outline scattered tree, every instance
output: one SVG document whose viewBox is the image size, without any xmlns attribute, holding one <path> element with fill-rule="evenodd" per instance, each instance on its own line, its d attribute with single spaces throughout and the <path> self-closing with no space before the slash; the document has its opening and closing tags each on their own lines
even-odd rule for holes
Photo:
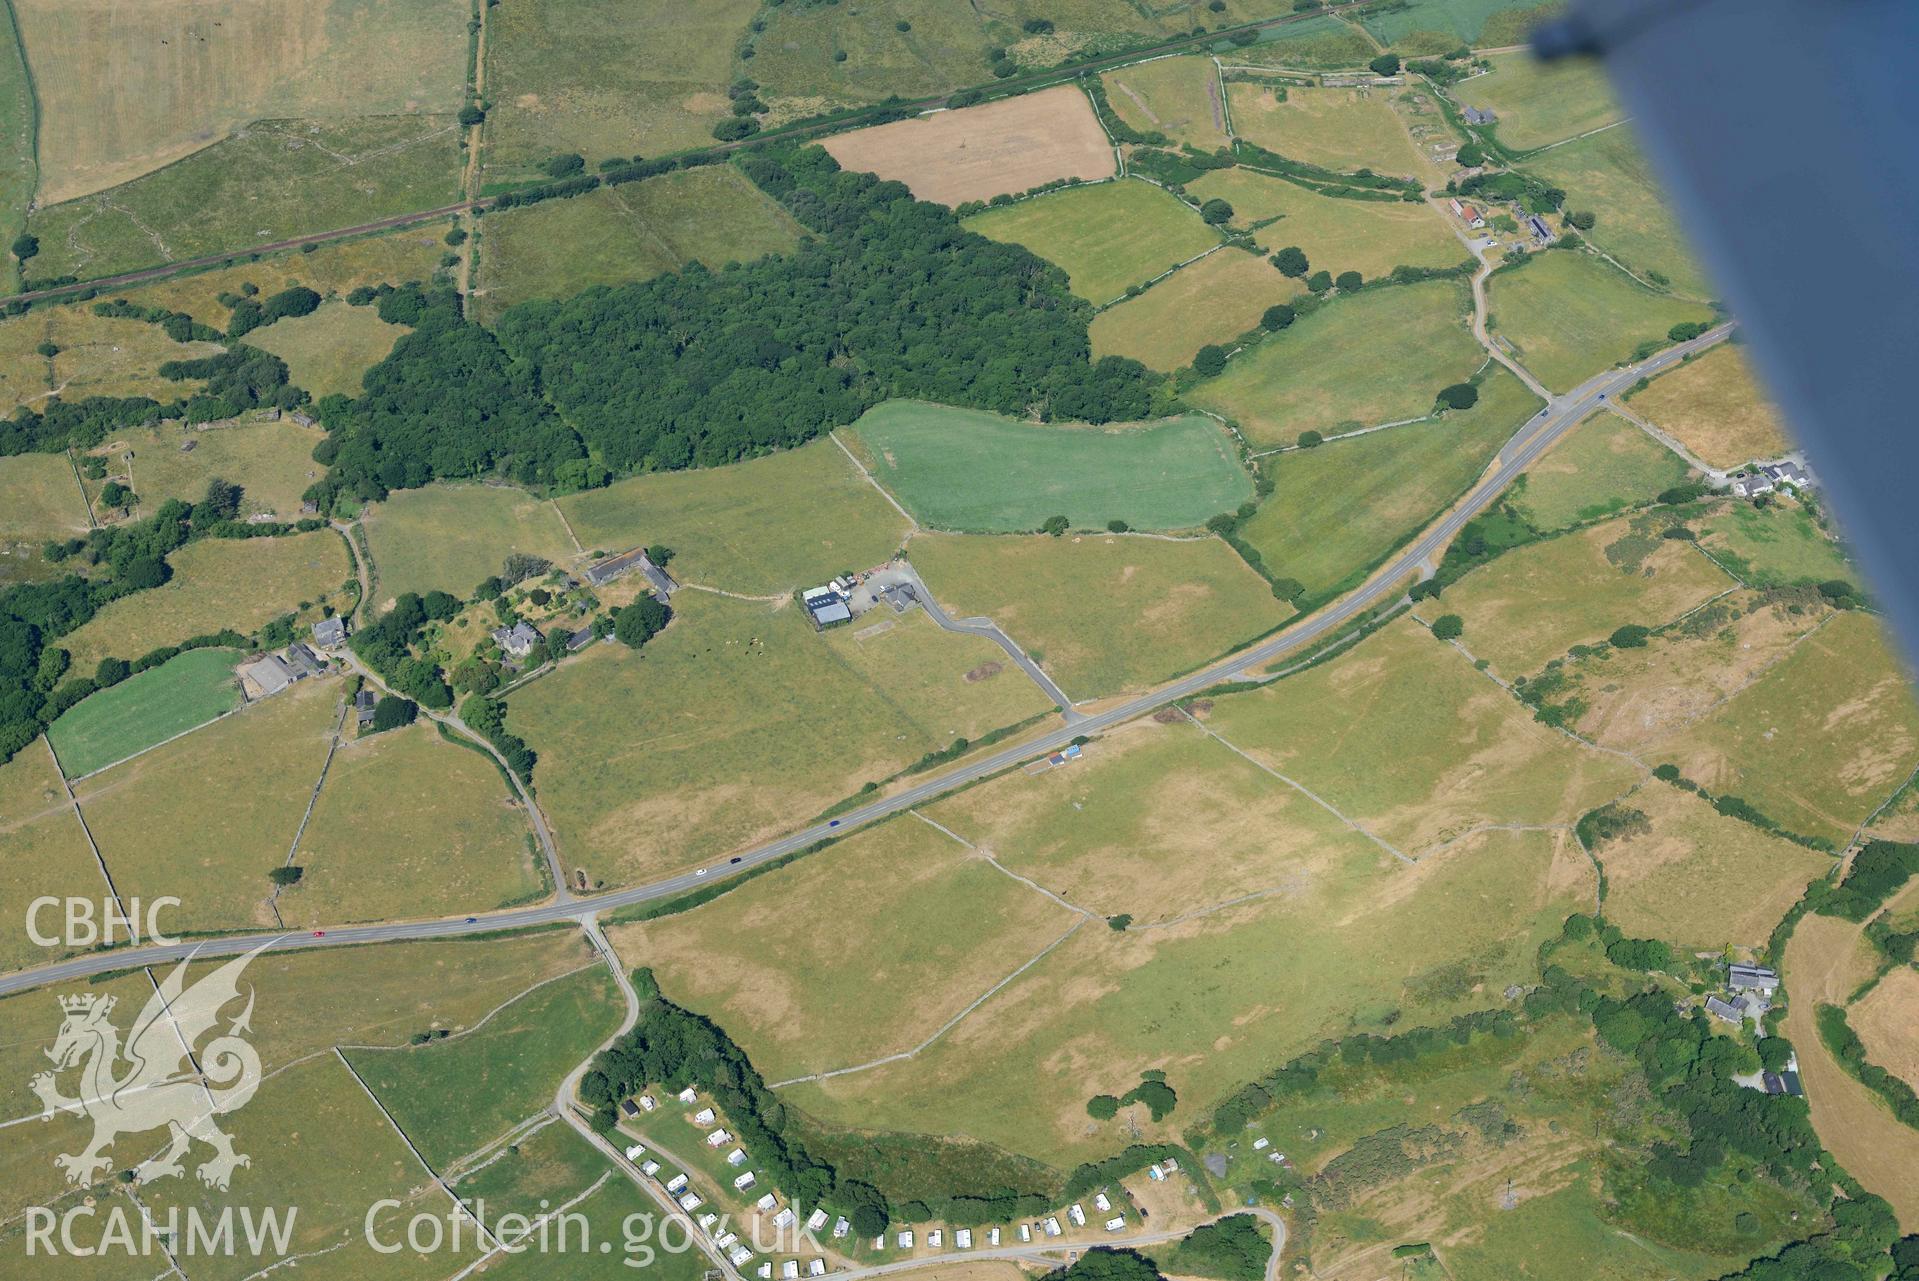
<svg viewBox="0 0 1919 1281">
<path fill-rule="evenodd" d="M 1056 537 L 1062 536 L 1070 527 L 1069 519 L 1064 515 L 1053 515 L 1045 519 L 1040 526 L 1039 532 Z"/>
<path fill-rule="evenodd" d="M 549 178 L 562 179 L 582 173 L 585 168 L 584 158 L 577 152 L 557 154 L 541 163 L 540 168 Z"/>
<path fill-rule="evenodd" d="M 1388 52 L 1373 58 L 1368 64 L 1369 68 L 1376 74 L 1382 76 L 1390 76 L 1397 75 L 1401 69 L 1401 61 L 1398 55 Z"/>
<path fill-rule="evenodd" d="M 225 520 L 231 520 L 237 517 L 244 491 L 241 486 L 216 475 L 209 479 L 201 507 L 214 517 Z"/>
<path fill-rule="evenodd" d="M 27 261 L 36 256 L 39 251 L 39 242 L 36 236 L 29 234 L 21 234 L 11 243 L 10 252 L 22 265 Z"/>
<path fill-rule="evenodd" d="M 390 694 L 383 696 L 376 702 L 371 724 L 371 733 L 379 733 L 412 724 L 417 717 L 418 707 L 412 700 Z"/>
<path fill-rule="evenodd" d="M 1335 280 L 1336 287 L 1343 293 L 1355 292 L 1363 287 L 1363 278 L 1360 272 L 1353 270 L 1340 272 Z"/>
<path fill-rule="evenodd" d="M 1216 226 L 1228 222 L 1234 215 L 1234 210 L 1230 203 L 1218 197 L 1206 200 L 1200 207 L 1200 214 L 1202 221 L 1209 225 Z"/>
<path fill-rule="evenodd" d="M 1093 1097 L 1087 1102 L 1086 1109 L 1089 1115 L 1098 1120 L 1110 1120 L 1117 1115 L 1120 1105 L 1119 1099 L 1114 1095 L 1101 1094 Z"/>
<path fill-rule="evenodd" d="M 1333 287 L 1333 278 L 1330 272 L 1326 270 L 1320 270 L 1313 273 L 1307 280 L 1307 286 L 1314 294 L 1322 294 Z"/>
<path fill-rule="evenodd" d="M 1438 393 L 1437 403 L 1447 409 L 1460 410 L 1469 409 L 1477 403 L 1478 393 L 1476 386 L 1470 383 L 1458 383 L 1444 388 Z"/>
<path fill-rule="evenodd" d="M 1299 448 L 1306 449 L 1315 448 L 1324 443 L 1324 435 L 1316 430 L 1308 429 L 1300 433 L 1296 442 Z"/>
<path fill-rule="evenodd" d="M 1430 628 L 1434 637 L 1443 641 L 1457 640 L 1463 633 L 1463 620 L 1459 615 L 1450 613 L 1437 617 Z"/>
<path fill-rule="evenodd" d="M 640 648 L 667 625 L 672 615 L 671 609 L 652 595 L 643 595 L 632 604 L 618 611 L 614 617 L 614 635 L 623 643 L 635 649 Z"/>
<path fill-rule="evenodd" d="M 303 876 L 304 868 L 296 865 L 274 867 L 267 872 L 267 879 L 275 886 L 281 888 L 290 887 L 300 882 Z"/>
<path fill-rule="evenodd" d="M 1295 309 L 1287 304 L 1276 304 L 1267 308 L 1262 315 L 1261 322 L 1262 327 L 1271 333 L 1290 326 L 1296 319 Z"/>
<path fill-rule="evenodd" d="M 1129 532 L 1131 528 L 1128 522 L 1122 519 L 1115 518 L 1107 522 L 1107 527 L 1108 531 L 1117 534 Z"/>
<path fill-rule="evenodd" d="M 1289 246 L 1281 249 L 1272 255 L 1270 261 L 1284 275 L 1294 278 L 1303 278 L 1309 273 L 1310 265 L 1307 257 L 1302 249 L 1296 246 Z"/>
<path fill-rule="evenodd" d="M 1224 347 L 1217 344 L 1208 344 L 1199 349 L 1193 359 L 1193 369 L 1203 376 L 1209 377 L 1216 376 L 1224 370 L 1227 362 L 1227 353 Z"/>
<path fill-rule="evenodd" d="M 1566 215 L 1566 222 L 1573 227 L 1581 231 L 1588 231 L 1596 225 L 1596 215 L 1590 211 L 1581 210 L 1571 212 Z"/>
<path fill-rule="evenodd" d="M 1628 624 L 1617 628 L 1608 639 L 1613 647 L 1623 649 L 1645 647 L 1651 634 L 1650 629 L 1642 625 Z"/>
</svg>

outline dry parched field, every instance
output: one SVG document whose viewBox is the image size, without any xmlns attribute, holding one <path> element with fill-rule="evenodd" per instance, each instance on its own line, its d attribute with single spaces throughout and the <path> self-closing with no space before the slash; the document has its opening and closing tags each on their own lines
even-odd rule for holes
<svg viewBox="0 0 1919 1281">
<path fill-rule="evenodd" d="M 1254 327 L 1267 307 L 1290 300 L 1303 291 L 1303 284 L 1280 274 L 1261 258 L 1227 247 L 1190 264 L 1139 295 L 1103 310 L 1088 327 L 1094 359 L 1113 354 L 1134 358 L 1154 369 L 1171 370 L 1184 366 L 1206 343 L 1225 343 Z"/>
<path fill-rule="evenodd" d="M 1821 1141 L 1868 1190 L 1888 1200 L 1905 1232 L 1919 1231 L 1919 1181 L 1911 1176 L 1919 1166 L 1919 1132 L 1896 1121 L 1878 1095 L 1850 1075 L 1826 1050 L 1815 1025 L 1818 1004 L 1842 1005 L 1870 969 L 1861 974 L 1860 957 L 1870 955 L 1859 925 L 1833 917 L 1810 915 L 1800 921 L 1787 945 L 1780 973 L 1792 997 L 1787 1009 L 1784 1028 L 1798 1054 L 1812 1120 Z"/>
<path fill-rule="evenodd" d="M 1595 851 L 1607 874 L 1606 913 L 1630 936 L 1666 939 L 1686 947 L 1760 946 L 1812 879 L 1832 867 L 1830 857 L 1768 834 L 1744 822 L 1720 816 L 1708 802 L 1686 791 L 1651 781 L 1620 804 L 1645 816 L 1650 828 L 1604 843 Z M 1719 892 L 1731 884 L 1740 888 L 1734 896 Z"/>
<path fill-rule="evenodd" d="M 1235 130 L 1241 137 L 1287 158 L 1346 172 L 1368 167 L 1377 173 L 1406 176 L 1423 174 L 1425 164 L 1388 99 L 1389 90 L 1286 88 L 1284 101 L 1277 98 L 1274 89 L 1255 84 L 1237 83 L 1228 86 Z"/>
<path fill-rule="evenodd" d="M 1110 105 L 1123 121 L 1141 132 L 1161 132 L 1174 140 L 1209 151 L 1229 144 L 1217 68 L 1210 56 L 1190 55 L 1178 57 L 1159 58 L 1102 75 Z"/>
<path fill-rule="evenodd" d="M 1849 1010 L 1849 1022 L 1865 1045 L 1869 1061 L 1885 1068 L 1919 1091 L 1919 970 L 1908 965 L 1893 969 L 1864 999 Z"/>
<path fill-rule="evenodd" d="M 1691 729 L 1651 749 L 1660 759 L 1677 763 L 1684 775 L 1715 793 L 1740 795 L 1788 829 L 1844 843 L 1865 818 L 1907 780 L 1919 759 L 1919 715 L 1908 676 L 1874 616 L 1846 611 L 1808 638 L 1786 659 Z"/>
<path fill-rule="evenodd" d="M 724 1027 L 765 1029 L 754 1062 L 772 1080 L 839 1067 L 912 1048 L 1082 919 L 916 817 L 902 815 L 804 860 L 778 876 L 762 878 L 692 912 L 614 931 L 611 940 L 629 962 L 651 965 L 673 999 L 716 1015 Z"/>
<path fill-rule="evenodd" d="M 199 150 L 242 123 L 265 117 L 328 117 L 449 111 L 459 106 L 466 62 L 468 5 L 462 0 L 19 0 L 15 7 L 39 99 L 39 203 L 43 206 L 114 186 Z"/>
<path fill-rule="evenodd" d="M 1073 86 L 1061 86 L 991 103 L 856 130 L 825 139 L 824 146 L 844 168 L 904 182 L 917 198 L 951 205 L 1025 191 L 1058 179 L 1101 179 L 1116 172 L 1115 152 L 1084 94 Z"/>
<path fill-rule="evenodd" d="M 1752 460 L 1773 458 L 1794 447 L 1782 419 L 1758 385 L 1750 364 L 1737 344 L 1728 342 L 1669 371 L 1630 397 L 1630 409 L 1678 439 L 1707 464 L 1723 468 L 1736 467 Z"/>
<path fill-rule="evenodd" d="M 1044 536 L 925 535 L 914 539 L 908 551 L 929 588 L 954 617 L 987 614 L 1053 676 L 1071 699 L 1082 700 L 1143 688 L 1195 667 L 1280 625 L 1292 612 L 1230 548 L 1215 538 L 1173 542 L 1142 537 L 1082 535 L 1056 539 Z"/>
<path fill-rule="evenodd" d="M 1463 644 L 1508 679 L 1530 675 L 1575 645 L 1601 642 L 1622 624 L 1657 626 L 1668 622 L 1735 583 L 1685 541 L 1663 540 L 1644 558 L 1628 565 L 1616 565 L 1607 551 L 1628 532 L 1624 523 L 1613 522 L 1514 549 L 1464 577 L 1431 612 L 1457 612 L 1467 623 Z"/>
</svg>

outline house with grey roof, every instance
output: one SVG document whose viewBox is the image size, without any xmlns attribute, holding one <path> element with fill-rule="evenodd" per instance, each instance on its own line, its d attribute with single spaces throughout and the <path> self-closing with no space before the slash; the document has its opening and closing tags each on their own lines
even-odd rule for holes
<svg viewBox="0 0 1919 1281">
<path fill-rule="evenodd" d="M 1778 974 L 1771 969 L 1734 962 L 1729 968 L 1728 985 L 1733 991 L 1756 991 L 1769 995 L 1777 989 L 1779 982 Z"/>
<path fill-rule="evenodd" d="M 357 727 L 364 728 L 370 726 L 373 720 L 377 702 L 377 698 L 372 689 L 364 687 L 354 697 L 354 708 Z"/>
<path fill-rule="evenodd" d="M 500 628 L 493 631 L 490 636 L 510 658 L 526 658 L 543 640 L 542 633 L 523 620 L 518 622 L 511 628 Z"/>
<path fill-rule="evenodd" d="M 345 620 L 337 615 L 321 619 L 312 624 L 311 631 L 313 643 L 323 649 L 333 649 L 344 643 L 346 638 Z"/>
<path fill-rule="evenodd" d="M 1482 109 L 1466 105 L 1463 109 L 1463 116 L 1467 124 L 1476 125 L 1489 125 L 1497 122 L 1496 113 L 1488 109 Z"/>
<path fill-rule="evenodd" d="M 268 654 L 241 667 L 240 672 L 243 679 L 258 691 L 256 697 L 266 697 L 284 690 L 296 679 L 284 661 L 278 655 Z"/>
<path fill-rule="evenodd" d="M 325 665 L 312 650 L 302 643 L 296 642 L 284 650 L 284 660 L 295 680 L 318 676 L 324 673 Z"/>
</svg>

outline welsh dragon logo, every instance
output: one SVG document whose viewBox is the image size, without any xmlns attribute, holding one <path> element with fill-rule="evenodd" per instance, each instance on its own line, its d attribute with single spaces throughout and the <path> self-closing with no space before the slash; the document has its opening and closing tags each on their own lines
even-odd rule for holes
<svg viewBox="0 0 1919 1281">
<path fill-rule="evenodd" d="M 220 1032 L 220 1011 L 241 997 L 239 976 L 264 947 L 225 964 L 188 988 L 185 982 L 190 957 L 172 970 L 147 1002 L 122 1043 L 120 1030 L 110 1021 L 117 999 L 92 993 L 59 998 L 65 1017 L 53 1047 L 46 1052 L 55 1069 L 35 1075 L 30 1086 L 45 1106 L 44 1121 L 61 1112 L 90 1118 L 95 1125 L 92 1140 L 82 1152 L 55 1157 L 70 1184 L 84 1187 L 100 1178 L 114 1163 L 105 1154 L 119 1136 L 166 1128 L 171 1140 L 165 1150 L 134 1168 L 141 1183 L 182 1174 L 184 1158 L 196 1139 L 214 1152 L 196 1171 L 203 1184 L 225 1191 L 235 1170 L 251 1163 L 215 1123 L 215 1118 L 235 1111 L 250 1101 L 262 1078 L 258 1052 L 246 1040 L 255 996 L 249 987 L 244 1008 Z M 71 1098 L 61 1093 L 56 1076 L 78 1067 L 80 1094 Z"/>
</svg>

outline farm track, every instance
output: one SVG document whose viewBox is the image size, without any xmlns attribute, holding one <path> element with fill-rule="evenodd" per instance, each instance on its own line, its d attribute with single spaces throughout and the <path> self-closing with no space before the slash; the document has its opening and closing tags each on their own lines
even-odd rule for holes
<svg viewBox="0 0 1919 1281">
<path fill-rule="evenodd" d="M 1321 611 L 1298 620 L 1263 641 L 1140 696 L 1120 702 L 1037 738 L 998 749 L 894 794 L 856 807 L 839 818 L 814 824 L 734 856 L 727 862 L 597 896 L 588 904 L 572 901 L 561 878 L 554 901 L 467 919 L 454 917 L 328 930 L 323 937 L 285 934 L 224 936 L 194 943 L 104 951 L 0 977 L 0 995 L 107 972 L 178 959 L 199 951 L 209 956 L 231 955 L 265 945 L 281 949 L 336 946 L 461 936 L 546 925 L 678 896 L 836 838 L 1037 757 L 1063 749 L 1081 735 L 1092 736 L 1194 696 L 1219 683 L 1242 679 L 1286 655 L 1339 639 L 1368 612 L 1399 599 L 1398 585 L 1441 551 L 1466 523 L 1485 511 L 1531 465 L 1584 418 L 1635 383 L 1727 339 L 1733 327 L 1726 323 L 1691 341 L 1670 347 L 1641 363 L 1603 372 L 1568 394 L 1550 399 L 1547 408 L 1520 426 L 1470 492 L 1351 593 Z M 541 813 L 529 800 L 529 809 L 553 866 L 559 865 Z M 451 717 L 451 726 L 482 742 Z"/>
</svg>

